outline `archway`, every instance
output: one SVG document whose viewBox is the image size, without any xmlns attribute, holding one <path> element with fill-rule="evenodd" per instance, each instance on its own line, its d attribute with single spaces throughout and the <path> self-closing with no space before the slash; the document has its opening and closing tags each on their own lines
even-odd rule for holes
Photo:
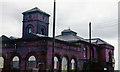
<svg viewBox="0 0 120 72">
<path fill-rule="evenodd" d="M 83 48 L 83 56 L 85 59 L 86 55 L 86 48 Z"/>
<path fill-rule="evenodd" d="M 19 68 L 19 57 L 18 56 L 14 56 L 12 60 L 12 68 Z"/>
<path fill-rule="evenodd" d="M 110 62 L 112 62 L 112 56 L 110 51 L 108 54 L 109 63 Z"/>
<path fill-rule="evenodd" d="M 3 68 L 4 66 L 4 58 L 2 57 L 0 57 L 0 68 Z"/>
<path fill-rule="evenodd" d="M 44 34 L 44 29 L 42 27 L 41 32 L 41 34 L 44 35 L 45 33 Z"/>
<path fill-rule="evenodd" d="M 28 33 L 32 33 L 32 27 L 29 27 L 28 29 Z"/>
<path fill-rule="evenodd" d="M 75 64 L 76 64 L 74 59 L 72 59 L 71 62 L 72 66 L 71 64 L 71 70 L 75 70 L 76 68 Z"/>
<path fill-rule="evenodd" d="M 35 68 L 36 66 L 36 60 L 35 56 L 30 56 L 28 59 L 28 68 Z"/>
<path fill-rule="evenodd" d="M 94 58 L 94 48 L 91 48 L 91 56 L 93 60 Z"/>
<path fill-rule="evenodd" d="M 62 67 L 62 72 L 67 72 L 68 68 L 68 61 L 66 57 L 63 57 L 62 60 L 62 65 L 61 69 Z"/>
<path fill-rule="evenodd" d="M 58 69 L 57 65 L 58 67 L 58 58 L 56 57 L 54 57 L 54 69 Z"/>
</svg>

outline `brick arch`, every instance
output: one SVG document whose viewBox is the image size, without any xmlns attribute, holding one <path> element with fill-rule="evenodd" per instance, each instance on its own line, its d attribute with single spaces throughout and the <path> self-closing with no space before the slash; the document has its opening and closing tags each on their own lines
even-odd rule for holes
<svg viewBox="0 0 120 72">
<path fill-rule="evenodd" d="M 62 60 L 64 56 L 67 60 L 67 70 L 70 70 L 69 66 L 70 62 L 69 57 L 68 55 L 63 55 L 61 61 L 61 71 L 62 69 Z"/>
<path fill-rule="evenodd" d="M 108 52 L 109 60 L 111 63 L 112 61 L 112 51 L 110 51 Z"/>
<path fill-rule="evenodd" d="M 84 45 L 85 49 L 85 55 L 86 59 L 88 56 L 87 55 L 89 51 L 88 49 L 90 48 L 86 45 Z"/>
<path fill-rule="evenodd" d="M 70 62 L 73 58 L 77 64 L 77 57 L 75 56 L 71 56 L 70 60 Z"/>
<path fill-rule="evenodd" d="M 84 62 L 82 60 L 78 59 L 77 62 L 77 70 L 79 71 L 83 70 L 83 64 Z"/>
<path fill-rule="evenodd" d="M 61 60 L 60 56 L 62 56 L 57 53 L 55 53 L 54 56 L 55 58 L 55 56 L 59 59 L 57 60 Z"/>
<path fill-rule="evenodd" d="M 0 57 L 4 57 L 3 58 L 5 62 L 6 58 L 5 54 L 2 53 L 2 55 Z"/>
<path fill-rule="evenodd" d="M 65 54 L 61 56 L 63 57 L 61 58 L 66 57 L 68 61 L 70 57 L 67 55 Z"/>
<path fill-rule="evenodd" d="M 4 68 L 5 62 L 5 57 L 1 56 L 0 57 L 4 60 L 2 61 L 1 59 L 1 62 L 4 62 L 0 65 L 2 65 L 2 68 Z"/>
<path fill-rule="evenodd" d="M 38 57 L 36 52 L 28 52 L 26 56 L 25 60 L 28 60 L 30 56 L 35 56 L 36 60 L 38 60 Z"/>
<path fill-rule="evenodd" d="M 12 52 L 10 58 L 10 68 L 11 70 L 16 72 L 20 70 L 21 62 L 21 55 L 17 52 Z M 12 66 L 13 62 L 12 61 L 15 56 L 18 56 L 19 60 L 19 68 L 18 69 L 14 69 Z"/>
<path fill-rule="evenodd" d="M 44 25 L 40 25 L 40 35 L 42 32 L 42 28 L 44 31 L 43 30 L 44 34 L 42 35 L 45 35 L 47 30 L 46 31 L 46 27 Z"/>
<path fill-rule="evenodd" d="M 11 55 L 10 61 L 11 60 L 12 62 L 12 59 L 16 56 L 20 57 L 18 58 L 21 59 L 21 55 L 17 52 L 13 52 Z"/>
<path fill-rule="evenodd" d="M 91 46 L 91 54 L 92 58 L 96 57 L 93 55 L 95 54 L 94 51 L 95 51 L 93 46 L 92 48 Z"/>
<path fill-rule="evenodd" d="M 28 33 L 28 29 L 31 27 L 32 28 L 32 32 L 34 32 L 34 26 L 32 24 L 28 24 L 30 25 L 27 25 L 25 29 L 27 30 L 25 30 L 27 34 Z"/>
<path fill-rule="evenodd" d="M 75 63 L 75 70 L 77 70 L 77 62 L 78 64 L 76 56 L 71 56 L 70 63 L 70 70 L 71 68 L 71 60 L 74 59 Z"/>
<path fill-rule="evenodd" d="M 36 62 L 37 64 L 38 57 L 36 52 L 28 52 L 25 58 L 25 70 L 28 70 L 28 66 L 27 68 L 28 64 L 28 60 L 30 56 L 34 56 L 36 58 Z"/>
<path fill-rule="evenodd" d="M 2 57 L 4 60 L 3 69 L 5 65 L 6 58 L 5 54 L 2 53 L 2 55 L 0 57 Z"/>
<path fill-rule="evenodd" d="M 58 61 L 57 65 L 57 69 L 55 70 L 60 70 L 61 68 L 61 55 L 60 55 L 57 53 L 55 53 L 54 57 L 57 57 Z"/>
</svg>

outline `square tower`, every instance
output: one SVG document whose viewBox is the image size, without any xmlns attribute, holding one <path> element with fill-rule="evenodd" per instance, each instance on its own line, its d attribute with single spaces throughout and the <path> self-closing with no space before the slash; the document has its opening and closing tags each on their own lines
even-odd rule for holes
<svg viewBox="0 0 120 72">
<path fill-rule="evenodd" d="M 50 15 L 45 12 L 44 12 L 38 8 L 36 7 L 34 8 L 29 10 L 22 13 L 23 15 L 23 36 L 22 34 L 23 37 L 28 34 L 31 33 L 35 34 L 39 34 L 43 35 L 48 36 L 48 32 L 49 22 L 49 17 Z"/>
</svg>

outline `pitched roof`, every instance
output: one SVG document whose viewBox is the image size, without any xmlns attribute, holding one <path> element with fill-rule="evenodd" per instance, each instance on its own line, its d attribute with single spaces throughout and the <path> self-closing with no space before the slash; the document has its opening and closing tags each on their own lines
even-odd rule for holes
<svg viewBox="0 0 120 72">
<path fill-rule="evenodd" d="M 25 13 L 36 12 L 41 12 L 49 16 L 51 16 L 49 14 L 41 10 L 37 7 L 33 8 L 22 13 L 24 14 Z"/>
<path fill-rule="evenodd" d="M 105 44 L 111 46 L 112 46 L 112 45 L 103 40 L 99 38 L 94 38 L 92 39 L 91 40 L 92 44 L 99 44 L 97 45 Z M 89 42 L 89 39 L 86 39 L 87 42 Z"/>
</svg>

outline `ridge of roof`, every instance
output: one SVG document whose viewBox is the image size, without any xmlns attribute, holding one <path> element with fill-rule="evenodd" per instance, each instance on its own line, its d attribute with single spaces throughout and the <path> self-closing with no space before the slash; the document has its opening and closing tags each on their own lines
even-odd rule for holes
<svg viewBox="0 0 120 72">
<path fill-rule="evenodd" d="M 50 15 L 49 14 L 43 11 L 37 7 L 33 8 L 22 13 L 24 14 L 25 13 L 36 12 L 41 12 L 48 15 L 49 17 Z"/>
</svg>

